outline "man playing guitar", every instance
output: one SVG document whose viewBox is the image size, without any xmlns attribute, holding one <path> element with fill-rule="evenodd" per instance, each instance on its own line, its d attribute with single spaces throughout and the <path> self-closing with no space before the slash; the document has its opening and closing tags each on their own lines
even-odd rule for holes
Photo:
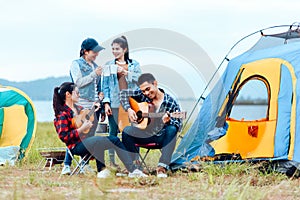
<svg viewBox="0 0 300 200">
<path fill-rule="evenodd" d="M 135 90 L 125 89 L 120 92 L 120 98 L 122 106 L 128 113 L 129 120 L 133 123 L 139 123 L 139 118 L 135 110 L 131 108 L 131 105 L 129 99 L 132 98 L 139 102 L 148 102 L 154 109 L 154 113 L 164 113 L 162 117 L 155 119 L 150 119 L 149 125 L 144 129 L 134 126 L 126 126 L 122 133 L 122 141 L 127 149 L 131 152 L 132 159 L 136 158 L 135 152 L 136 154 L 135 143 L 139 144 L 158 143 L 162 148 L 162 154 L 159 160 L 157 171 L 157 177 L 167 177 L 166 173 L 169 168 L 171 157 L 176 145 L 176 135 L 182 124 L 182 120 L 179 118 L 172 117 L 171 113 L 180 111 L 180 106 L 171 96 L 158 87 L 157 81 L 152 74 L 146 73 L 139 76 L 138 83 L 139 88 Z"/>
</svg>

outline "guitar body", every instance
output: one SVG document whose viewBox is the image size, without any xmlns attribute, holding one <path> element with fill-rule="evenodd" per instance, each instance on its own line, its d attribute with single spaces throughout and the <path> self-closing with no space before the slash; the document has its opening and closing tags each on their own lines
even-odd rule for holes
<svg viewBox="0 0 300 200">
<path fill-rule="evenodd" d="M 77 128 L 81 127 L 85 120 L 88 120 L 92 122 L 94 121 L 94 116 L 93 112 L 91 115 L 91 110 L 87 109 L 82 109 L 84 110 L 81 110 L 79 114 L 75 116 L 72 120 L 72 124 L 73 124 L 75 128 Z M 87 134 L 90 130 L 89 128 L 82 133 Z"/>
<path fill-rule="evenodd" d="M 128 117 L 128 113 L 126 112 L 122 106 L 120 106 L 119 109 L 118 122 L 118 126 L 121 133 L 126 126 L 132 126 L 130 125 L 137 127 L 141 129 L 145 129 L 149 123 L 150 121 L 150 119 L 146 118 L 139 118 L 137 123 L 133 122 L 131 123 Z M 143 112 L 141 113 L 145 113 L 149 112 L 149 107 L 147 102 L 143 102 L 139 103 L 134 100 L 134 99 L 130 97 L 129 100 L 130 105 L 131 107 L 137 114 Z"/>
<path fill-rule="evenodd" d="M 133 98 L 130 98 L 129 101 L 131 107 L 136 113 L 138 117 L 137 122 L 138 123 L 134 123 L 133 121 L 132 125 L 141 129 L 145 129 L 150 122 L 150 120 L 149 118 L 145 118 L 141 115 L 144 113 L 147 113 L 151 111 L 149 110 L 153 110 L 153 107 L 150 106 L 152 105 L 146 102 L 142 102 L 140 103 L 136 102 Z"/>
</svg>

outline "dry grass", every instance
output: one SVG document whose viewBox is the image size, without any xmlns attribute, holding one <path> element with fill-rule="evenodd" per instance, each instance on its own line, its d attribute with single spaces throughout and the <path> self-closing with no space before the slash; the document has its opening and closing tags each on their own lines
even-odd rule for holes
<svg viewBox="0 0 300 200">
<path fill-rule="evenodd" d="M 27 159 L 13 167 L 9 166 L 0 167 L 0 199 L 107 199 L 212 199 L 300 199 L 300 194 L 299 179 L 289 179 L 284 175 L 275 173 L 265 174 L 258 170 L 258 165 L 242 164 L 214 165 L 206 163 L 202 165 L 200 172 L 192 173 L 187 173 L 180 171 L 172 174 L 166 179 L 159 179 L 154 176 L 143 178 L 130 179 L 126 177 L 114 177 L 110 179 L 102 180 L 97 179 L 95 175 L 90 174 L 74 176 L 60 176 L 61 166 L 55 165 L 51 170 L 43 169 L 37 166 L 42 159 L 37 149 L 44 147 L 52 147 L 65 146 L 58 139 L 53 128 L 51 123 L 39 123 L 35 141 Z M 159 151 L 155 151 L 157 152 L 150 155 L 148 162 L 154 166 L 157 161 L 159 155 Z M 91 166 L 95 165 L 92 160 Z"/>
</svg>

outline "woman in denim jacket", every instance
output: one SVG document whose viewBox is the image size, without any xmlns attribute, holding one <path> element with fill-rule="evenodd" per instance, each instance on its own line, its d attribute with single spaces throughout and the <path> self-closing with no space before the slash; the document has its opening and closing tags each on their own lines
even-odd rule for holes
<svg viewBox="0 0 300 200">
<path fill-rule="evenodd" d="M 82 43 L 80 53 L 80 58 L 73 61 L 70 68 L 70 76 L 72 80 L 78 87 L 81 95 L 80 96 L 78 104 L 83 107 L 89 109 L 92 107 L 94 102 L 98 100 L 98 93 L 101 89 L 101 80 L 100 82 L 102 71 L 102 67 L 97 65 L 95 62 L 95 60 L 98 55 L 100 51 L 104 49 L 102 46 L 100 46 L 96 40 L 92 38 L 86 38 Z"/>
<path fill-rule="evenodd" d="M 124 35 L 113 40 L 112 45 L 112 53 L 116 59 L 107 62 L 103 68 L 103 84 L 102 88 L 105 96 L 103 102 L 105 106 L 105 113 L 107 114 L 109 123 L 109 135 L 117 136 L 118 132 L 118 122 L 120 102 L 119 94 L 120 90 L 125 89 L 134 89 L 138 88 L 137 83 L 138 78 L 141 74 L 140 66 L 138 62 L 134 60 L 129 58 L 129 51 L 127 39 Z M 112 166 L 116 166 L 115 161 L 115 154 L 113 149 L 109 150 L 110 163 Z"/>
</svg>

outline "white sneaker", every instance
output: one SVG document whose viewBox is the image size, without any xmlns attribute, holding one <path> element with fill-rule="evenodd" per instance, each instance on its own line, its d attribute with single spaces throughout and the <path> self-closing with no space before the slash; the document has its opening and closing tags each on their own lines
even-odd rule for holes
<svg viewBox="0 0 300 200">
<path fill-rule="evenodd" d="M 106 169 L 103 170 L 99 172 L 98 171 L 97 178 L 107 178 L 111 176 L 111 174 L 110 170 Z"/>
<path fill-rule="evenodd" d="M 120 172 L 119 172 L 115 174 L 117 175 L 115 176 L 120 177 L 126 177 L 128 174 Z"/>
<path fill-rule="evenodd" d="M 71 170 L 69 165 L 65 165 L 62 170 L 61 174 L 64 175 L 70 175 L 71 174 Z"/>
<path fill-rule="evenodd" d="M 160 178 L 167 178 L 168 177 L 167 172 L 167 171 L 164 167 L 158 166 L 156 170 L 157 173 L 157 177 Z"/>
<path fill-rule="evenodd" d="M 133 172 L 129 172 L 128 176 L 129 178 L 142 177 L 148 177 L 148 175 L 144 174 L 141 170 L 137 169 L 136 168 Z"/>
<path fill-rule="evenodd" d="M 160 178 L 167 178 L 168 176 L 168 175 L 164 173 L 161 173 L 157 174 L 157 177 Z"/>
</svg>

